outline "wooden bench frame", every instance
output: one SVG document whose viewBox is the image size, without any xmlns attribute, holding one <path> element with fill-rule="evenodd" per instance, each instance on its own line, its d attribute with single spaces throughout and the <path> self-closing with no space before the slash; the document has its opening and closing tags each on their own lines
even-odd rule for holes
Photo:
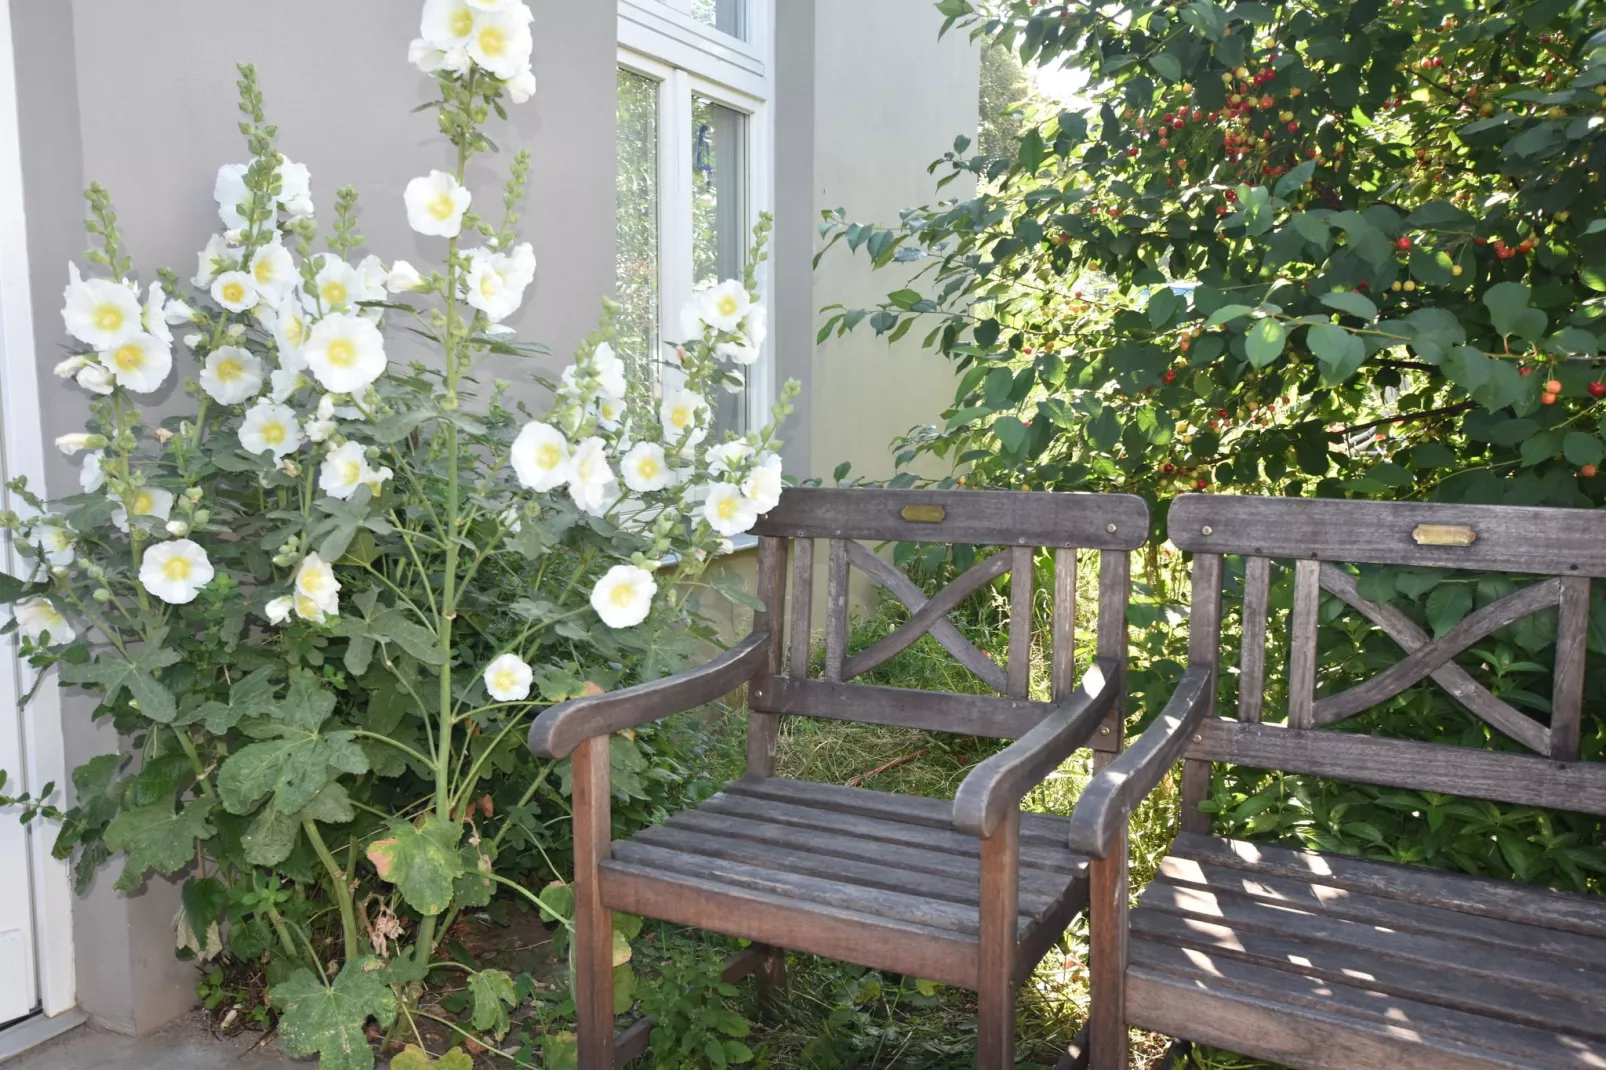
<svg viewBox="0 0 1606 1070">
<path fill-rule="evenodd" d="M 1183 759 L 1183 838 L 1210 833 L 1210 815 L 1197 808 L 1208 796 L 1213 761 L 1373 784 L 1606 815 L 1606 765 L 1578 761 L 1591 579 L 1606 577 L 1606 512 L 1584 510 L 1186 495 L 1173 502 L 1168 525 L 1172 543 L 1194 554 L 1188 667 L 1162 714 L 1130 748 L 1087 786 L 1073 814 L 1071 846 L 1093 859 L 1124 858 L 1126 826 L 1136 805 Z M 1475 612 L 1434 642 L 1400 611 L 1362 599 L 1352 576 L 1332 562 L 1527 573 L 1540 581 Z M 1559 609 L 1553 712 L 1549 727 L 1521 714 L 1484 689 L 1452 659 L 1497 628 L 1552 605 Z M 1538 753 L 1520 755 L 1319 730 L 1387 700 L 1428 677 L 1497 729 Z M 1093 916 L 1092 1066 L 1097 1070 L 1123 1070 L 1127 1065 L 1128 894 L 1124 885 Z M 1406 651 L 1403 661 L 1341 695 L 1315 697 L 1318 608 L 1324 590 L 1369 618 Z M 1271 558 L 1296 561 L 1289 667 L 1289 724 L 1261 724 Z M 1236 719 L 1216 718 L 1225 555 L 1245 557 L 1243 640 Z M 1167 1032 L 1187 1040 L 1190 1010 L 1179 1006 L 1147 1009 L 1168 1022 Z M 1398 1065 L 1373 1061 L 1391 1042 L 1384 1037 L 1375 1049 L 1329 1065 Z M 1513 897 L 1539 900 L 1554 893 L 1512 886 Z M 1437 901 L 1465 911 L 1446 892 Z M 1246 1054 L 1256 1055 L 1250 1037 L 1242 1037 Z M 1410 878 L 1429 886 L 1438 877 Z M 1322 1041 L 1340 1044 L 1343 1033 Z"/>
<path fill-rule="evenodd" d="M 1023 942 L 1019 942 L 1022 799 L 1077 750 L 1092 745 L 1102 766 L 1120 752 L 1131 552 L 1148 538 L 1149 510 L 1139 497 L 1080 494 L 788 489 L 777 509 L 759 523 L 758 595 L 765 605 L 748 637 L 710 663 L 675 677 L 553 707 L 532 725 L 528 744 L 539 757 L 572 757 L 576 912 L 574 950 L 580 1070 L 604 1070 L 644 1050 L 644 1026 L 613 1036 L 611 906 L 652 916 L 653 893 L 611 861 L 609 734 L 699 707 L 748 684 L 747 775 L 738 784 L 750 792 L 774 776 L 781 715 L 825 717 L 1017 740 L 969 772 L 942 824 L 980 840 L 979 930 L 971 942 L 931 943 L 917 935 L 893 939 L 857 915 L 724 903 L 697 910 L 680 901 L 673 920 L 751 939 L 755 945 L 731 962 L 727 980 L 756 972 L 771 988 L 785 982 L 783 948 L 853 956 L 857 963 L 974 988 L 979 994 L 979 1065 L 986 1070 L 1014 1065 L 1014 989 L 1059 936 L 1086 899 L 1067 894 Z M 904 649 L 927 633 L 1003 695 L 999 697 L 920 692 L 848 682 Z M 854 540 L 1007 546 L 928 601 L 911 580 Z M 947 619 L 949 610 L 1006 572 L 1011 573 L 1012 619 L 1007 666 L 1000 668 L 968 644 Z M 851 657 L 847 655 L 849 566 L 879 582 L 908 606 L 912 619 L 892 636 Z M 1053 702 L 1032 702 L 1028 698 L 1035 546 L 1055 549 Z M 1078 688 L 1074 663 L 1077 550 L 1109 551 L 1101 555 L 1097 659 Z M 816 539 L 829 542 L 824 679 L 810 679 Z M 1124 887 L 1124 860 L 1091 865 L 1092 888 Z M 789 540 L 794 597 L 788 637 L 785 633 Z"/>
</svg>

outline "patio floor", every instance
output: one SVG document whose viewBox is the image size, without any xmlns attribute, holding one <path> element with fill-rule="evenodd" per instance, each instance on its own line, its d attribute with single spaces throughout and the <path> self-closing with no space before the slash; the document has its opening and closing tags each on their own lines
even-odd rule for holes
<svg viewBox="0 0 1606 1070">
<path fill-rule="evenodd" d="M 280 1053 L 269 1041 L 252 1051 L 252 1046 L 261 1034 L 246 1034 L 231 1040 L 216 1040 L 197 1014 L 146 1036 L 134 1038 L 106 1031 L 87 1024 L 3 1063 L 4 1070 L 228 1070 L 305 1070 L 316 1065 L 316 1060 L 292 1061 Z"/>
</svg>

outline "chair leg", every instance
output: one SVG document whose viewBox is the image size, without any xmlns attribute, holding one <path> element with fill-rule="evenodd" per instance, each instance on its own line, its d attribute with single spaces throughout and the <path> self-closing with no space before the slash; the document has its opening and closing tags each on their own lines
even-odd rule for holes
<svg viewBox="0 0 1606 1070">
<path fill-rule="evenodd" d="M 788 985 L 788 980 L 784 950 L 776 947 L 767 947 L 757 971 L 757 998 L 760 1006 L 771 1007 L 780 1001 Z"/>
<path fill-rule="evenodd" d="M 978 993 L 978 1070 L 1006 1070 L 1013 1066 L 1016 1045 L 1014 972 L 1017 944 L 1019 844 L 1019 811 L 1012 809 L 992 835 L 981 842 L 981 867 Z"/>
<path fill-rule="evenodd" d="M 1126 834 L 1124 830 L 1107 858 L 1093 861 L 1090 866 L 1090 934 L 1091 1010 L 1089 1036 L 1091 1070 L 1127 1070 L 1129 1063 L 1128 1038 L 1124 1010 L 1124 990 L 1128 936 L 1128 866 Z"/>
<path fill-rule="evenodd" d="M 609 739 L 603 737 L 582 742 L 572 756 L 574 825 L 575 895 L 574 966 L 579 1070 L 614 1070 L 616 1064 L 613 1003 L 612 918 L 601 899 L 598 866 L 610 853 L 610 790 Z"/>
</svg>

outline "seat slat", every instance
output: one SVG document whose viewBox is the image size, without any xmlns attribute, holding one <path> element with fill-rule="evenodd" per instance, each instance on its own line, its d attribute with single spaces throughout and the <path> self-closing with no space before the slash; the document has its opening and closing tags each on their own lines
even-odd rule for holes
<svg viewBox="0 0 1606 1070">
<path fill-rule="evenodd" d="M 1159 879 L 1174 884 L 1320 913 L 1400 931 L 1414 932 L 1488 945 L 1527 955 L 1542 955 L 1569 967 L 1585 966 L 1606 972 L 1606 940 L 1478 915 L 1340 888 L 1323 882 L 1275 876 L 1260 871 L 1233 868 L 1172 856 L 1161 863 Z"/>
<path fill-rule="evenodd" d="M 1340 944 L 1323 945 L 1281 931 L 1267 932 L 1141 906 L 1131 916 L 1132 931 L 1156 942 L 1176 945 L 1274 968 L 1292 964 L 1307 974 L 1342 983 L 1361 984 L 1398 996 L 1541 1028 L 1563 1027 L 1578 1034 L 1606 1040 L 1606 1006 L 1579 993 L 1549 988 L 1541 990 L 1522 982 L 1483 973 L 1464 973 L 1446 966 L 1386 958 L 1369 949 Z M 1488 955 L 1489 964 L 1497 969 L 1503 957 Z M 1285 911 L 1291 921 L 1299 916 Z"/>
<path fill-rule="evenodd" d="M 1408 1033 L 1452 1040 L 1524 1058 L 1525 1064 L 1540 1068 L 1563 1068 L 1594 1065 L 1606 1068 L 1606 1044 L 1521 1025 L 1407 999 L 1359 986 L 1307 976 L 1296 966 L 1273 969 L 1141 938 L 1132 941 L 1129 960 L 1134 966 L 1190 980 L 1209 992 L 1227 989 L 1255 997 L 1335 1015 L 1340 1014 Z M 1579 1062 L 1580 1058 L 1594 1059 L 1595 1063 Z"/>
<path fill-rule="evenodd" d="M 1307 880 L 1356 891 L 1541 927 L 1606 938 L 1606 902 L 1527 886 L 1435 870 L 1203 836 L 1185 834 L 1177 838 L 1171 854 L 1199 861 Z"/>
<path fill-rule="evenodd" d="M 769 823 L 726 814 L 697 810 L 684 812 L 669 819 L 665 827 L 683 829 L 709 836 L 748 841 L 805 851 L 825 857 L 873 862 L 917 874 L 930 874 L 960 879 L 979 889 L 980 867 L 978 850 L 967 856 L 880 841 L 869 841 L 832 832 Z M 1079 874 L 1074 877 L 1027 867 L 1021 870 L 1021 891 L 1037 896 L 1056 897 L 1069 881 L 1085 879 Z"/>
<path fill-rule="evenodd" d="M 721 793 L 703 803 L 701 809 L 709 812 L 726 813 L 778 824 L 840 832 L 855 837 L 897 844 L 908 844 L 959 855 L 974 856 L 978 849 L 978 841 L 973 837 L 947 829 L 912 826 L 908 824 L 746 796 Z M 1021 865 L 1074 875 L 1085 870 L 1086 860 L 1064 849 L 1022 844 Z"/>
</svg>

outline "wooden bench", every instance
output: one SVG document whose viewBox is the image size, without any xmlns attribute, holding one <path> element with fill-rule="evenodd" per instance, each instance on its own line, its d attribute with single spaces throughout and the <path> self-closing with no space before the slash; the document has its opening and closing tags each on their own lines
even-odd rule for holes
<svg viewBox="0 0 1606 1070">
<path fill-rule="evenodd" d="M 541 757 L 573 756 L 578 1037 L 581 1070 L 602 1070 L 641 1050 L 642 1029 L 614 1038 L 610 911 L 624 911 L 754 941 L 754 947 L 732 962 L 727 979 L 754 972 L 772 985 L 784 980 L 783 947 L 967 988 L 979 993 L 979 1064 L 1000 1070 L 1014 1063 L 1014 990 L 1087 903 L 1089 865 L 1067 848 L 1067 817 L 1020 813 L 1020 801 L 1080 747 L 1113 756 L 1120 743 L 1130 552 L 1148 537 L 1148 508 L 1138 497 L 1072 494 L 791 489 L 759 526 L 758 594 L 765 605 L 750 636 L 717 660 L 684 675 L 546 710 L 530 731 L 530 747 Z M 610 836 L 608 734 L 708 703 L 745 684 L 750 708 L 746 775 L 699 807 L 616 844 Z M 778 721 L 787 714 L 1017 740 L 973 769 L 950 802 L 775 777 Z M 929 634 L 999 695 L 960 695 L 850 683 Z M 915 584 L 860 541 L 1002 546 L 929 600 Z M 1011 624 L 1006 664 L 998 665 L 964 638 L 947 617 L 963 600 L 1009 574 Z M 1028 694 L 1036 547 L 1055 549 L 1053 702 L 1032 701 Z M 856 569 L 909 607 L 908 623 L 863 651 L 848 654 L 850 571 Z M 1113 551 L 1101 555 L 1097 658 L 1077 686 L 1074 658 L 1077 549 Z M 827 596 L 823 677 L 811 676 L 816 540 L 826 543 Z M 789 571 L 794 595 L 789 628 L 783 628 Z M 1124 863 L 1101 864 L 1108 884 Z"/>
<path fill-rule="evenodd" d="M 1171 541 L 1194 554 L 1189 667 L 1160 719 L 1087 787 L 1074 813 L 1071 845 L 1093 858 L 1116 857 L 1133 806 L 1184 757 L 1182 834 L 1129 917 L 1123 894 L 1092 915 L 1094 986 L 1091 1065 L 1101 1070 L 1126 1067 L 1128 1025 L 1308 1070 L 1606 1067 L 1606 900 L 1427 869 L 1212 837 L 1205 801 L 1214 762 L 1593 814 L 1606 814 L 1606 765 L 1578 760 L 1591 579 L 1606 576 L 1606 511 L 1191 496 L 1176 500 L 1168 517 Z M 1469 614 L 1435 641 L 1400 608 L 1363 599 L 1355 576 L 1338 562 L 1530 574 L 1539 580 Z M 1502 627 L 1545 610 L 1558 610 L 1556 665 L 1549 723 L 1520 711 L 1487 690 L 1456 658 Z M 1430 678 L 1474 714 L 1533 753 L 1500 752 L 1326 730 Z M 1324 597 L 1366 617 L 1404 650 L 1401 661 L 1347 691 L 1319 691 L 1318 623 Z M 1271 559 L 1288 559 L 1293 569 L 1286 724 L 1263 723 Z M 1235 719 L 1216 718 L 1224 556 L 1244 557 L 1242 648 Z"/>
</svg>

